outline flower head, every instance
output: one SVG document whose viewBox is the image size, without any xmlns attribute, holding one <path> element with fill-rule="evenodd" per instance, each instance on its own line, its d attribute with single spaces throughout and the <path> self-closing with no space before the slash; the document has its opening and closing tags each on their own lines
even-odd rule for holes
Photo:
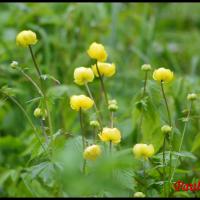
<svg viewBox="0 0 200 200">
<path fill-rule="evenodd" d="M 101 149 L 99 145 L 93 145 L 86 147 L 86 148 L 83 153 L 83 156 L 85 160 L 96 160 L 97 157 L 100 156 L 101 152 Z"/>
<path fill-rule="evenodd" d="M 133 151 L 134 155 L 139 158 L 143 157 L 143 158 L 147 159 L 149 157 L 153 156 L 154 152 L 154 148 L 152 144 L 149 145 L 145 144 L 136 144 L 135 146 L 134 144 Z"/>
<path fill-rule="evenodd" d="M 115 144 L 120 143 L 121 139 L 121 135 L 120 131 L 116 128 L 109 128 L 105 127 L 99 135 L 98 133 L 99 138 L 104 142 L 106 142 L 110 141 Z"/>
<path fill-rule="evenodd" d="M 99 77 L 97 69 L 98 66 L 98 68 L 100 75 L 107 77 L 110 77 L 114 75 L 116 71 L 116 67 L 114 63 L 110 64 L 110 63 L 101 62 L 97 62 L 97 67 L 96 68 L 96 64 L 92 65 L 92 69 L 95 75 L 95 76 Z"/>
<path fill-rule="evenodd" d="M 161 127 L 161 131 L 164 133 L 170 133 L 172 131 L 172 127 L 168 125 L 164 125 Z"/>
<path fill-rule="evenodd" d="M 159 69 L 154 70 L 153 75 L 153 79 L 157 81 L 170 82 L 173 78 L 173 72 L 171 70 L 163 68 L 159 68 Z"/>
<path fill-rule="evenodd" d="M 146 71 L 150 71 L 151 69 L 151 65 L 149 64 L 144 64 L 141 66 L 141 70 Z"/>
<path fill-rule="evenodd" d="M 34 113 L 33 113 L 36 118 L 41 118 L 41 117 L 45 118 L 47 116 L 47 112 L 48 111 L 44 110 L 44 113 L 41 108 L 37 107 L 34 111 Z"/>
<path fill-rule="evenodd" d="M 145 194 L 141 192 L 135 192 L 134 195 L 134 197 L 145 197 Z"/>
<path fill-rule="evenodd" d="M 90 126 L 98 128 L 100 125 L 98 121 L 94 120 L 92 121 L 90 121 Z"/>
<path fill-rule="evenodd" d="M 79 67 L 75 69 L 74 72 L 74 82 L 79 85 L 84 85 L 85 83 L 92 82 L 94 78 L 94 74 L 91 68 Z"/>
<path fill-rule="evenodd" d="M 187 95 L 187 100 L 193 101 L 197 99 L 197 94 L 193 93 Z"/>
<path fill-rule="evenodd" d="M 24 47 L 26 47 L 30 45 L 33 45 L 37 43 L 37 40 L 36 33 L 35 33 L 30 30 L 26 30 L 22 31 L 17 35 L 16 40 L 17 45 Z"/>
<path fill-rule="evenodd" d="M 93 42 L 90 46 L 88 50 L 87 51 L 88 55 L 93 59 L 95 59 L 99 61 L 104 62 L 107 58 L 107 54 L 103 45 L 95 42 Z"/>
<path fill-rule="evenodd" d="M 17 66 L 18 68 L 18 62 L 16 61 L 12 61 L 12 63 L 10 65 L 14 70 Z"/>
<path fill-rule="evenodd" d="M 117 102 L 114 98 L 113 100 L 109 100 L 108 103 L 108 109 L 113 112 L 117 111 L 118 107 Z"/>
<path fill-rule="evenodd" d="M 84 95 L 74 95 L 70 97 L 70 104 L 72 109 L 78 111 L 81 109 L 86 110 L 90 109 L 93 106 L 94 102 L 93 100 L 88 97 Z"/>
</svg>

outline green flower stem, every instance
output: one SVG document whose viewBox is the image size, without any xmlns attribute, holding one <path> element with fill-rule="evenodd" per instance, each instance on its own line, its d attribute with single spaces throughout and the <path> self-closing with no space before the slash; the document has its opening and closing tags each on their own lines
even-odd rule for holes
<svg viewBox="0 0 200 200">
<path fill-rule="evenodd" d="M 83 166 L 82 170 L 84 175 L 86 174 L 86 166 L 87 162 L 84 158 L 83 165 Z"/>
<path fill-rule="evenodd" d="M 101 131 L 102 129 L 102 117 L 101 113 L 98 108 L 95 101 L 93 96 L 87 83 L 85 83 L 85 86 L 88 93 L 90 97 L 94 102 L 94 106 L 96 111 L 97 117 L 98 115 L 98 120 L 100 125 Z"/>
<path fill-rule="evenodd" d="M 112 141 L 109 141 L 109 149 L 111 155 L 112 152 Z"/>
<path fill-rule="evenodd" d="M 184 125 L 183 131 L 180 144 L 179 147 L 178 153 L 180 153 L 182 147 L 183 141 L 185 134 L 188 124 L 189 119 L 190 117 L 192 106 L 192 100 L 189 107 L 188 115 L 187 113 L 186 121 Z M 172 176 L 171 174 L 170 184 L 172 182 L 175 172 L 177 166 L 176 165 L 173 169 Z M 177 158 L 178 161 L 179 157 L 179 155 Z"/>
<path fill-rule="evenodd" d="M 43 95 L 44 99 L 44 103 L 47 111 L 48 124 L 51 137 L 51 140 L 53 146 L 53 137 L 52 122 L 51 117 L 48 104 L 48 100 L 46 95 L 43 83 L 41 76 L 41 73 L 36 61 L 35 57 L 33 53 L 31 45 L 28 46 L 31 54 L 32 59 L 38 75 L 40 81 L 41 89 L 42 92 L 44 96 Z"/>
<path fill-rule="evenodd" d="M 147 84 L 148 76 L 148 71 L 145 71 L 145 79 L 144 83 L 143 90 L 141 98 L 142 99 L 145 97 Z M 140 118 L 138 126 L 139 130 L 141 131 L 142 124 L 144 116 L 144 108 L 142 107 Z M 138 134 L 138 142 L 139 140 L 141 135 Z"/>
<path fill-rule="evenodd" d="M 98 66 L 98 62 L 96 62 L 96 66 L 97 72 L 100 80 L 102 91 L 103 89 L 105 99 L 107 106 L 109 105 L 108 102 L 107 92 L 106 91 L 103 80 L 103 76 L 101 76 Z"/>
<path fill-rule="evenodd" d="M 171 154 L 172 150 L 172 145 L 173 133 L 171 133 L 169 144 L 170 146 L 169 154 L 170 158 L 169 163 L 169 183 L 168 181 L 169 193 L 170 191 L 171 186 L 170 184 L 170 180 L 172 168 L 172 152 Z M 168 117 L 168 122 L 171 127 L 172 127 L 172 124 L 171 117 L 168 104 L 167 99 L 165 94 L 163 85 L 163 81 L 161 81 L 161 89 L 165 103 L 167 111 Z"/>
<path fill-rule="evenodd" d="M 39 136 L 37 132 L 37 130 L 29 116 L 23 107 L 14 97 L 10 96 L 7 94 L 1 91 L 1 92 L 13 101 L 21 110 L 24 114 L 33 130 L 37 139 L 38 139 L 38 141 L 43 149 L 44 152 L 48 154 L 45 148 L 42 143 L 42 141 L 41 141 Z"/>
<path fill-rule="evenodd" d="M 166 193 L 165 182 L 165 172 L 166 174 L 165 170 L 166 162 L 165 163 L 165 158 L 166 144 L 166 139 L 164 136 L 163 147 L 163 178 L 162 176 L 163 180 L 163 191 L 164 197 L 166 197 Z"/>
<path fill-rule="evenodd" d="M 114 112 L 111 111 L 111 128 L 113 128 L 114 124 Z"/>
<path fill-rule="evenodd" d="M 45 120 L 41 118 L 40 120 L 42 132 L 47 144 L 48 144 L 48 135 L 46 134 L 45 125 Z"/>
<path fill-rule="evenodd" d="M 82 140 L 83 150 L 85 149 L 86 145 L 85 137 L 84 133 L 83 122 L 82 114 L 82 110 L 80 107 L 79 113 L 79 117 L 81 129 Z"/>
</svg>

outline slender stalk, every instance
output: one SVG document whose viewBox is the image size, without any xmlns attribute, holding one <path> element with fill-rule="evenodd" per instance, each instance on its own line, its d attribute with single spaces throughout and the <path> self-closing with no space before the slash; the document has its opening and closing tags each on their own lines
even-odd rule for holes
<svg viewBox="0 0 200 200">
<path fill-rule="evenodd" d="M 37 132 L 37 130 L 32 121 L 23 107 L 16 99 L 11 96 L 10 96 L 5 93 L 1 91 L 1 92 L 13 101 L 21 110 L 24 114 L 33 130 L 37 139 L 44 151 L 45 152 L 48 154 L 45 148 L 42 143 L 42 141 L 41 141 L 39 136 Z"/>
<path fill-rule="evenodd" d="M 98 115 L 98 119 L 100 126 L 101 130 L 102 128 L 102 117 L 101 113 L 98 108 L 95 101 L 93 96 L 87 83 L 85 83 L 85 86 L 88 93 L 90 97 L 94 102 L 94 106 L 96 111 L 97 117 Z"/>
<path fill-rule="evenodd" d="M 111 128 L 113 128 L 114 124 L 114 112 L 111 111 Z"/>
<path fill-rule="evenodd" d="M 82 169 L 84 175 L 86 172 L 86 163 L 87 163 L 85 159 L 84 158 L 83 164 L 83 168 Z"/>
<path fill-rule="evenodd" d="M 34 65 L 38 74 L 39 77 L 41 77 L 41 73 L 36 61 L 35 57 L 33 53 L 33 51 L 31 45 L 28 46 L 31 54 L 32 59 L 34 63 Z"/>
<path fill-rule="evenodd" d="M 170 184 L 170 180 L 172 168 L 172 152 L 171 154 L 172 150 L 172 146 L 173 132 L 172 132 L 170 136 L 169 147 L 170 148 L 169 151 L 169 158 L 170 156 L 169 163 L 169 179 L 168 183 L 169 191 L 170 193 L 170 188 L 171 188 Z M 172 124 L 171 117 L 168 104 L 167 99 L 165 94 L 163 85 L 163 81 L 161 81 L 161 89 L 165 103 L 168 116 L 168 122 L 171 127 L 172 127 Z"/>
<path fill-rule="evenodd" d="M 189 107 L 189 110 L 186 118 L 186 122 L 185 122 L 183 130 L 181 139 L 178 151 L 179 154 L 180 152 L 182 147 L 183 141 L 185 134 L 188 124 L 189 119 L 190 117 L 192 106 L 192 100 Z M 175 172 L 177 166 L 175 164 L 175 168 L 174 166 L 173 171 L 171 177 L 170 182 L 172 182 Z M 179 155 L 178 154 L 177 161 L 179 159 Z"/>
<path fill-rule="evenodd" d="M 147 84 L 148 76 L 148 71 L 145 71 L 145 78 L 143 90 L 141 98 L 142 99 L 145 97 Z M 138 126 L 139 130 L 141 130 L 143 120 L 144 116 L 144 108 L 142 107 L 140 118 Z M 138 140 L 139 142 L 139 138 L 138 136 Z"/>
<path fill-rule="evenodd" d="M 109 141 L 109 149 L 111 155 L 112 152 L 112 141 Z"/>
<path fill-rule="evenodd" d="M 53 142 L 53 132 L 52 128 L 51 117 L 49 109 L 47 97 L 46 96 L 44 87 L 43 82 L 41 77 L 41 73 L 38 66 L 34 55 L 32 49 L 32 48 L 29 44 L 28 48 L 29 46 L 30 53 L 35 67 L 40 81 L 41 89 L 41 90 L 44 95 L 44 101 L 47 112 L 47 116 L 48 120 L 49 129 L 51 137 L 51 142 Z"/>
<path fill-rule="evenodd" d="M 82 109 L 80 107 L 79 113 L 79 117 L 81 129 L 82 141 L 83 146 L 83 150 L 84 150 L 86 145 L 85 140 L 84 132 L 83 125 L 82 113 Z"/>
<path fill-rule="evenodd" d="M 45 120 L 41 119 L 40 118 L 41 127 L 43 135 L 46 141 L 47 144 L 48 142 L 48 135 L 46 134 L 45 125 Z"/>
<path fill-rule="evenodd" d="M 165 161 L 165 157 L 166 143 L 166 139 L 164 136 L 163 147 L 163 190 L 164 198 L 166 196 L 165 183 L 165 165 L 166 167 Z"/>
<path fill-rule="evenodd" d="M 103 76 L 101 76 L 98 66 L 98 62 L 96 62 L 96 66 L 97 72 L 100 80 L 102 91 L 103 89 L 105 99 L 107 106 L 109 105 L 108 102 L 107 92 L 106 91 L 103 80 Z"/>
<path fill-rule="evenodd" d="M 94 145 L 96 142 L 96 128 L 94 126 L 94 130 L 93 139 Z"/>
<path fill-rule="evenodd" d="M 40 88 L 32 78 L 21 69 L 18 70 L 30 81 L 37 90 L 39 94 L 43 97 L 44 97 L 44 95 Z"/>
</svg>

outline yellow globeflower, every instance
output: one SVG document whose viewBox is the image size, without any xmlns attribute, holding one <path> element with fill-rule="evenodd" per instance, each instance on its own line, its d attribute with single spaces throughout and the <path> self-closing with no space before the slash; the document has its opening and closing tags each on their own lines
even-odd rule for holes
<svg viewBox="0 0 200 200">
<path fill-rule="evenodd" d="M 157 81 L 159 81 L 170 82 L 173 78 L 173 72 L 171 70 L 163 68 L 159 68 L 159 69 L 154 70 L 153 75 L 153 79 Z"/>
<path fill-rule="evenodd" d="M 110 141 L 115 144 L 120 143 L 121 139 L 121 135 L 120 131 L 116 128 L 110 128 L 104 127 L 106 128 L 103 128 L 102 132 L 99 134 L 98 135 L 103 142 L 108 142 Z"/>
<path fill-rule="evenodd" d="M 93 42 L 90 46 L 88 50 L 87 51 L 88 55 L 93 59 L 97 59 L 96 60 L 104 62 L 107 58 L 107 54 L 103 45 L 95 42 Z"/>
<path fill-rule="evenodd" d="M 17 45 L 24 47 L 27 47 L 29 45 L 33 45 L 37 43 L 37 40 L 36 33 L 35 33 L 30 30 L 26 30 L 22 31 L 17 35 L 16 40 Z"/>
<path fill-rule="evenodd" d="M 74 72 L 74 82 L 79 85 L 84 85 L 85 83 L 92 82 L 94 78 L 94 74 L 91 68 L 79 67 L 75 69 Z"/>
<path fill-rule="evenodd" d="M 110 64 L 110 63 L 101 62 L 97 62 L 98 67 L 99 71 L 99 72 L 102 76 L 109 77 L 110 77 L 115 74 L 116 70 L 116 67 L 114 63 Z M 96 64 L 94 64 L 93 66 L 92 64 L 92 69 L 95 75 L 96 76 L 98 77 L 99 76 L 98 73 L 96 66 Z"/>
<path fill-rule="evenodd" d="M 146 159 L 149 157 L 153 156 L 154 152 L 154 148 L 152 144 L 149 145 L 145 144 L 136 144 L 133 148 L 133 152 L 135 156 L 139 158 L 144 157 Z"/>
<path fill-rule="evenodd" d="M 71 108 L 74 110 L 79 111 L 80 109 L 87 110 L 91 108 L 93 106 L 94 102 L 92 99 L 84 95 L 73 95 L 72 97 L 71 95 L 70 102 Z"/>
<path fill-rule="evenodd" d="M 83 153 L 83 156 L 85 160 L 95 160 L 99 155 L 100 157 L 101 151 L 101 149 L 99 145 L 93 145 L 86 147 L 86 148 Z"/>
</svg>

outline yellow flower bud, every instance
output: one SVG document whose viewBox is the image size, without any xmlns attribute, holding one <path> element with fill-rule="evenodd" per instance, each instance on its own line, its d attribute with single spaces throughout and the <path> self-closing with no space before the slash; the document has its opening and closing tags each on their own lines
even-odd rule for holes
<svg viewBox="0 0 200 200">
<path fill-rule="evenodd" d="M 108 108 L 109 110 L 114 112 L 118 109 L 117 102 L 114 98 L 113 100 L 109 100 L 108 105 L 109 103 Z"/>
<path fill-rule="evenodd" d="M 145 194 L 141 192 L 136 192 L 135 194 L 134 192 L 134 197 L 145 197 Z"/>
<path fill-rule="evenodd" d="M 92 82 L 94 78 L 94 74 L 91 68 L 79 67 L 80 68 L 76 68 L 74 71 L 74 82 L 79 85 L 84 85 L 85 83 Z"/>
<path fill-rule="evenodd" d="M 74 95 L 70 97 L 70 104 L 72 109 L 78 111 L 81 109 L 86 110 L 90 109 L 93 106 L 94 102 L 93 100 L 88 97 L 84 95 Z"/>
<path fill-rule="evenodd" d="M 109 128 L 105 127 L 99 135 L 98 133 L 99 138 L 104 142 L 108 142 L 110 141 L 115 144 L 120 143 L 121 139 L 121 135 L 120 131 L 116 128 Z"/>
<path fill-rule="evenodd" d="M 40 108 L 36 108 L 34 111 L 34 115 L 37 119 L 38 118 L 42 116 L 42 110 Z"/>
<path fill-rule="evenodd" d="M 97 62 L 97 64 L 99 71 L 100 75 L 107 77 L 110 77 L 114 75 L 116 71 L 116 67 L 114 63 L 110 64 L 110 63 L 101 62 Z M 98 72 L 96 66 L 96 64 L 94 64 L 93 66 L 92 64 L 92 69 L 95 75 L 95 76 L 99 77 Z"/>
<path fill-rule="evenodd" d="M 153 79 L 157 81 L 170 82 L 173 78 L 173 72 L 168 69 L 162 68 L 158 68 L 160 69 L 154 70 L 153 75 Z"/>
<path fill-rule="evenodd" d="M 193 93 L 189 94 L 188 93 L 187 100 L 193 101 L 197 99 L 197 94 Z"/>
<path fill-rule="evenodd" d="M 100 125 L 98 121 L 90 121 L 90 126 L 95 127 L 99 127 Z"/>
<path fill-rule="evenodd" d="M 149 157 L 153 156 L 154 152 L 154 148 L 152 144 L 149 145 L 145 144 L 136 144 L 135 146 L 134 144 L 133 151 L 134 155 L 139 158 L 143 157 L 143 158 L 147 159 Z"/>
<path fill-rule="evenodd" d="M 141 70 L 146 71 L 152 70 L 151 69 L 151 65 L 149 64 L 144 64 L 141 66 Z"/>
<path fill-rule="evenodd" d="M 164 125 L 161 127 L 161 131 L 164 133 L 170 133 L 172 131 L 172 127 L 171 127 L 168 125 Z"/>
<path fill-rule="evenodd" d="M 87 51 L 88 55 L 93 59 L 97 59 L 96 60 L 104 62 L 107 58 L 107 54 L 103 45 L 95 42 L 93 42 L 90 46 L 88 50 Z"/>
<path fill-rule="evenodd" d="M 30 30 L 25 30 L 23 31 L 22 31 L 17 35 L 16 40 L 17 45 L 24 47 L 26 47 L 30 45 L 33 45 L 37 43 L 37 38 L 35 33 Z"/>
<path fill-rule="evenodd" d="M 10 65 L 14 70 L 17 66 L 18 68 L 18 62 L 16 61 L 12 61 L 12 63 Z"/>
<path fill-rule="evenodd" d="M 101 149 L 99 145 L 93 145 L 86 147 L 86 148 L 83 153 L 83 156 L 85 160 L 96 160 L 97 157 L 100 156 L 101 152 Z"/>
</svg>

